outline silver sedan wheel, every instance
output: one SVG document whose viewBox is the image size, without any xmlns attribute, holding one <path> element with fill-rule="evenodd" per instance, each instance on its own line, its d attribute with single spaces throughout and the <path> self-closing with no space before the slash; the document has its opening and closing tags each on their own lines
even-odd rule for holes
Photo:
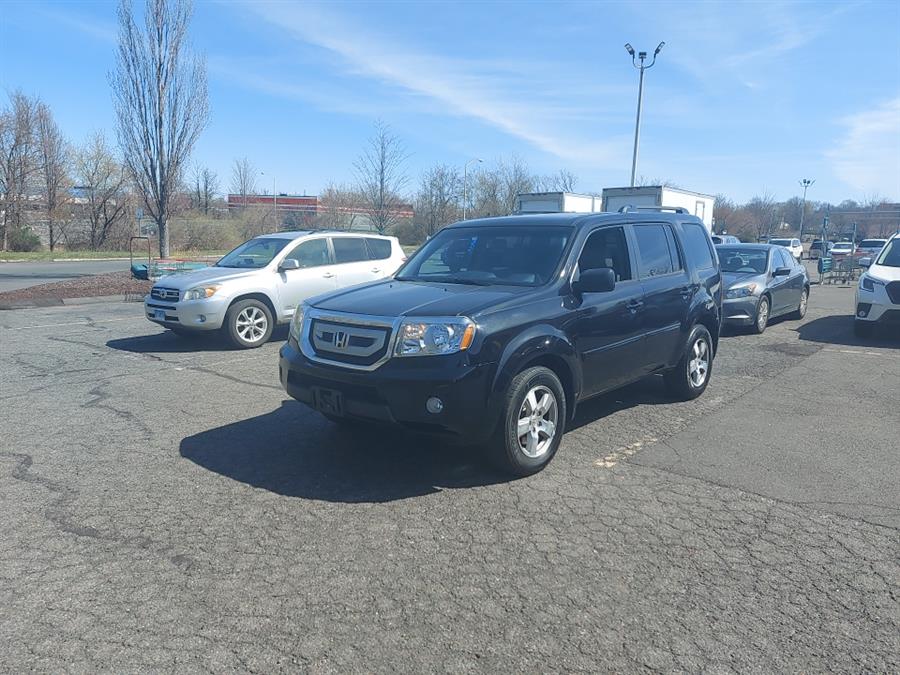
<svg viewBox="0 0 900 675">
<path fill-rule="evenodd" d="M 766 299 L 761 300 L 758 308 L 757 321 L 757 326 L 761 333 L 767 325 L 769 313 L 769 304 Z"/>
<path fill-rule="evenodd" d="M 808 294 L 805 288 L 801 295 L 800 303 L 798 308 L 798 312 L 801 318 L 804 318 L 807 308 L 808 298 Z"/>
<path fill-rule="evenodd" d="M 248 343 L 252 343 L 257 342 L 265 336 L 268 326 L 268 321 L 264 312 L 259 308 L 254 306 L 250 306 L 243 309 L 236 317 L 236 330 L 239 336 Z"/>
<path fill-rule="evenodd" d="M 709 370 L 709 346 L 705 338 L 698 338 L 694 343 L 692 347 L 692 357 L 688 364 L 688 372 L 691 383 L 693 387 L 697 388 L 702 386 L 706 380 Z"/>
<path fill-rule="evenodd" d="M 537 458 L 545 454 L 550 448 L 556 433 L 558 417 L 558 408 L 557 401 L 552 391 L 547 386 L 539 385 L 532 388 L 526 396 L 521 407 L 517 425 L 517 435 L 519 447 L 523 454 L 530 458 Z"/>
</svg>

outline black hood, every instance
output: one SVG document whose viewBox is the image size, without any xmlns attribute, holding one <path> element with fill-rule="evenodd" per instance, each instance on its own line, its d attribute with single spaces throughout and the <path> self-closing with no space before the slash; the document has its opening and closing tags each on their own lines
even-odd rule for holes
<svg viewBox="0 0 900 675">
<path fill-rule="evenodd" d="M 530 287 L 508 286 L 483 286 L 394 280 L 390 279 L 379 282 L 339 291 L 315 298 L 312 303 L 316 309 L 390 317 L 405 316 L 472 316 L 487 307 L 494 308 L 500 303 L 516 298 L 535 289 Z"/>
</svg>

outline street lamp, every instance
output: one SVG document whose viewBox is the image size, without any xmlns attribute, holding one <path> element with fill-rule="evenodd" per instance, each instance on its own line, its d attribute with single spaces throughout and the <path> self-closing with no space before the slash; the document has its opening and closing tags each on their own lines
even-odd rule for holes
<svg viewBox="0 0 900 675">
<path fill-rule="evenodd" d="M 800 219 L 799 233 L 799 237 L 802 245 L 803 230 L 805 210 L 806 198 L 807 189 L 815 183 L 815 179 L 805 178 L 799 181 L 800 184 L 803 188 L 803 195 Z"/>
<path fill-rule="evenodd" d="M 466 218 L 467 210 L 467 180 L 468 166 L 473 163 L 481 163 L 484 161 L 479 158 L 473 158 L 466 162 L 464 166 L 464 184 L 463 207 L 463 220 L 467 219 Z"/>
<path fill-rule="evenodd" d="M 274 216 L 276 227 L 280 229 L 278 222 L 277 205 L 277 196 L 276 177 L 274 173 L 272 174 L 273 192 L 273 196 Z M 261 171 L 259 175 L 265 175 L 265 171 Z"/>
<path fill-rule="evenodd" d="M 639 91 L 636 120 L 633 156 L 631 176 L 631 188 L 635 186 L 636 167 L 638 154 L 640 127 L 642 108 L 642 101 L 644 70 L 650 68 L 655 64 L 656 58 L 665 44 L 665 42 L 660 42 L 653 54 L 652 60 L 649 64 L 645 65 L 645 60 L 647 57 L 647 52 L 639 52 L 636 54 L 634 48 L 628 43 L 625 44 L 626 51 L 631 55 L 634 67 L 640 70 L 639 83 Z"/>
</svg>

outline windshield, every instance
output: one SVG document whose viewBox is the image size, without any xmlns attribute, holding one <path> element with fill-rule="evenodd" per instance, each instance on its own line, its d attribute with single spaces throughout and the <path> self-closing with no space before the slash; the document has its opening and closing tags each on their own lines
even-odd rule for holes
<svg viewBox="0 0 900 675">
<path fill-rule="evenodd" d="M 886 240 L 871 239 L 867 239 L 860 242 L 859 247 L 864 248 L 876 249 L 880 249 L 886 242 Z"/>
<path fill-rule="evenodd" d="M 771 244 L 780 246 L 789 247 L 792 245 L 791 240 L 787 239 L 774 239 L 770 241 Z"/>
<path fill-rule="evenodd" d="M 742 249 L 722 247 L 718 247 L 717 251 L 720 262 L 721 272 L 752 274 L 764 274 L 767 268 L 768 251 L 761 249 Z"/>
<path fill-rule="evenodd" d="M 544 284 L 552 279 L 561 262 L 563 253 L 571 236 L 572 228 L 555 227 L 508 227 L 489 226 L 448 228 L 438 233 L 421 248 L 400 271 L 396 277 L 400 280 L 471 284 L 476 285 L 507 285 L 536 286 Z"/>
<path fill-rule="evenodd" d="M 256 269 L 264 267 L 286 246 L 294 240 L 288 239 L 261 237 L 250 240 L 239 246 L 219 260 L 216 264 L 217 267 Z"/>
<path fill-rule="evenodd" d="M 876 264 L 891 267 L 900 267 L 900 238 L 895 238 L 889 241 L 879 256 Z"/>
</svg>

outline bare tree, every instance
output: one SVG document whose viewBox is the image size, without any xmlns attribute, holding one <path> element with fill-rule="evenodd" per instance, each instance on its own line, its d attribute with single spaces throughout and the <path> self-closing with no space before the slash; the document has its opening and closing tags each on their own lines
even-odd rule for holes
<svg viewBox="0 0 900 675">
<path fill-rule="evenodd" d="M 219 182 L 217 174 L 207 167 L 196 166 L 194 170 L 193 179 L 193 189 L 195 202 L 198 209 L 202 210 L 204 214 L 208 214 L 211 204 L 219 190 Z"/>
<path fill-rule="evenodd" d="M 316 226 L 327 229 L 352 229 L 355 222 L 359 216 L 361 207 L 363 201 L 361 195 L 350 186 L 344 185 L 329 184 L 322 192 L 320 199 L 321 207 L 317 213 Z"/>
<path fill-rule="evenodd" d="M 513 155 L 511 159 L 501 162 L 499 166 L 500 192 L 500 199 L 502 211 L 501 215 L 511 214 L 515 211 L 518 194 L 533 192 L 537 183 L 536 177 L 532 174 L 523 159 Z"/>
<path fill-rule="evenodd" d="M 544 176 L 536 181 L 536 187 L 539 191 L 550 192 L 574 192 L 579 178 L 572 172 L 561 168 L 557 173 L 548 176 Z"/>
<path fill-rule="evenodd" d="M 119 9 L 119 41 L 116 70 L 111 77 L 118 124 L 118 136 L 128 170 L 143 202 L 158 228 L 160 257 L 169 255 L 169 236 L 168 221 L 174 196 L 191 149 L 208 122 L 209 114 L 205 60 L 189 52 L 186 41 L 191 12 L 190 0 L 146 0 L 143 29 L 136 24 L 129 0 L 122 0 Z"/>
<path fill-rule="evenodd" d="M 764 193 L 766 194 L 754 196 L 744 207 L 751 217 L 756 231 L 756 236 L 758 240 L 764 235 L 768 235 L 772 230 L 775 223 L 777 211 L 777 205 L 773 196 L 769 193 Z"/>
<path fill-rule="evenodd" d="M 0 192 L 3 198 L 2 239 L 0 250 L 6 250 L 9 244 L 11 228 L 21 228 L 23 205 L 27 199 L 28 181 L 38 168 L 34 129 L 36 113 L 36 102 L 19 91 L 15 91 L 10 96 L 9 107 L 0 112 Z"/>
<path fill-rule="evenodd" d="M 257 189 L 256 182 L 257 171 L 247 157 L 239 158 L 234 160 L 232 166 L 232 175 L 230 187 L 230 192 L 239 196 L 242 207 L 247 206 L 247 199 L 248 195 L 255 194 Z"/>
<path fill-rule="evenodd" d="M 109 236 L 126 215 L 128 174 L 125 168 L 117 161 L 102 134 L 97 133 L 77 152 L 74 164 L 75 176 L 79 184 L 79 188 L 85 200 L 84 207 L 85 216 L 89 224 L 89 242 L 92 249 L 99 249 L 105 244 Z"/>
<path fill-rule="evenodd" d="M 400 219 L 401 193 L 408 181 L 403 166 L 408 156 L 400 140 L 384 122 L 378 121 L 375 126 L 375 132 L 364 151 L 355 164 L 358 181 L 358 188 L 363 200 L 363 208 L 374 226 L 379 233 L 384 233 Z"/>
<path fill-rule="evenodd" d="M 48 223 L 49 249 L 53 251 L 60 235 L 56 217 L 59 209 L 70 200 L 67 188 L 71 185 L 68 178 L 70 159 L 69 148 L 48 106 L 41 101 L 36 107 L 36 142 L 41 186 Z"/>
<path fill-rule="evenodd" d="M 430 236 L 451 222 L 457 217 L 459 210 L 458 204 L 462 189 L 462 181 L 458 168 L 446 165 L 436 165 L 425 172 L 422 176 L 419 190 L 416 197 L 416 218 L 424 227 L 425 235 Z"/>
</svg>

